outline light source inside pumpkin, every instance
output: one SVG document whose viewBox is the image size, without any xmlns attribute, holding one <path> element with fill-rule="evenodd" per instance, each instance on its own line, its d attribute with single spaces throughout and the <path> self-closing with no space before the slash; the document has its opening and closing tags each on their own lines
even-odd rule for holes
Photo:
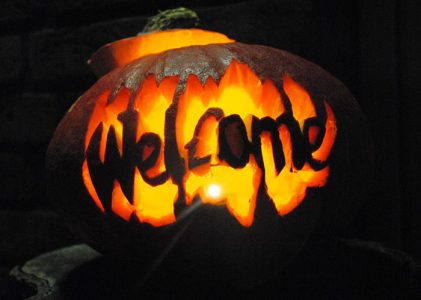
<svg viewBox="0 0 421 300">
<path fill-rule="evenodd" d="M 178 199 L 181 190 L 185 196 L 185 202 L 188 206 L 196 196 L 206 205 L 224 205 L 243 227 L 252 225 L 260 185 L 266 185 L 266 190 L 280 216 L 289 213 L 305 198 L 307 187 L 320 187 L 326 184 L 330 169 L 325 163 L 335 140 L 336 124 L 333 112 L 325 101 L 326 118 L 323 125 L 306 90 L 286 74 L 283 78 L 283 88 L 291 104 L 291 112 L 286 111 L 280 93 L 270 80 L 261 81 L 247 65 L 232 61 L 218 84 L 210 76 L 203 86 L 194 74 L 189 77 L 184 91 L 180 97 L 173 100 L 178 77 L 166 77 L 158 84 L 153 76 L 148 76 L 134 99 L 133 104 L 129 105 L 130 92 L 124 88 L 108 103 L 109 91 L 105 92 L 98 98 L 87 129 L 85 144 L 86 158 L 82 167 L 82 175 L 86 188 L 98 207 L 104 212 L 111 211 L 127 221 L 133 214 L 141 221 L 157 227 L 175 222 L 174 204 Z M 179 158 L 184 161 L 182 182 L 177 183 L 166 164 L 171 162 L 165 159 L 164 147 L 169 139 L 175 139 Z M 175 124 L 166 124 L 166 113 L 171 104 L 176 110 Z M 304 143 L 308 152 L 303 158 L 297 158 L 294 153 Z M 106 191 L 96 188 L 109 186 L 113 187 Z M 174 126 L 175 130 L 173 136 L 167 131 Z"/>
<path fill-rule="evenodd" d="M 212 184 L 208 187 L 207 192 L 207 196 L 212 198 L 217 199 L 220 197 L 222 192 L 220 186 L 216 184 Z"/>
</svg>

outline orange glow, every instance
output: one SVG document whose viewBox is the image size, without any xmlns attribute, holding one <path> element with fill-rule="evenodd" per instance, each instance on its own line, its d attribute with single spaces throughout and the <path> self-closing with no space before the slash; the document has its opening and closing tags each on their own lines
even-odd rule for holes
<svg viewBox="0 0 421 300">
<path fill-rule="evenodd" d="M 253 115 L 260 118 L 268 116 L 274 118 L 281 114 L 284 110 L 279 93 L 271 81 L 262 82 L 247 65 L 234 61 L 229 65 L 218 86 L 210 76 L 203 87 L 195 75 L 189 77 L 185 91 L 179 100 L 176 122 L 177 133 L 177 144 L 181 155 L 187 163 L 188 151 L 185 146 L 194 134 L 195 128 L 200 117 L 210 108 L 220 108 L 225 116 L 237 114 L 244 120 L 250 120 Z M 208 132 L 199 136 L 196 156 L 202 157 L 206 154 L 211 155 L 210 166 L 204 172 L 203 167 L 197 173 L 194 168 L 184 177 L 187 205 L 196 196 L 200 196 L 203 203 L 212 204 L 225 204 L 229 210 L 243 226 L 250 226 L 253 221 L 255 207 L 261 175 L 261 171 L 254 160 L 252 155 L 249 163 L 243 169 L 235 169 L 221 162 L 217 157 L 218 146 L 217 124 L 214 120 L 207 130 L 204 125 L 201 131 Z M 206 189 L 213 183 L 221 187 L 221 196 L 215 199 L 206 193 Z M 251 134 L 251 126 L 246 126 L 249 142 Z"/>
<path fill-rule="evenodd" d="M 325 126 L 325 137 L 319 149 L 313 153 L 313 158 L 314 158 L 320 161 L 325 161 L 329 157 L 331 149 L 332 149 L 336 136 L 337 129 L 336 126 L 336 120 L 332 110 L 330 106 L 325 102 L 325 107 L 327 114 L 327 120 Z"/>
<path fill-rule="evenodd" d="M 281 126 L 278 130 L 282 143 L 285 157 L 285 166 L 277 175 L 273 158 L 271 138 L 265 134 L 261 136 L 262 148 L 262 153 L 265 171 L 265 180 L 268 194 L 274 203 L 277 210 L 280 215 L 284 215 L 290 212 L 300 204 L 305 197 L 307 187 L 321 187 L 325 185 L 329 174 L 329 168 L 326 167 L 319 171 L 315 171 L 306 163 L 301 170 L 295 170 L 292 163 L 292 151 L 290 135 L 285 126 Z"/>
<path fill-rule="evenodd" d="M 100 158 L 101 162 L 104 162 L 106 149 L 107 136 L 110 128 L 113 127 L 115 131 L 118 148 L 121 156 L 123 149 L 122 143 L 123 127 L 121 123 L 118 119 L 118 115 L 126 109 L 129 101 L 130 93 L 127 89 L 122 89 L 110 105 L 106 105 L 109 93 L 109 91 L 104 92 L 98 99 L 93 112 L 89 123 L 85 140 L 85 151 L 94 132 L 98 125 L 102 122 L 103 126 L 100 147 Z"/>
<path fill-rule="evenodd" d="M 95 203 L 102 212 L 105 212 L 105 210 L 100 199 L 99 198 L 96 191 L 91 179 L 87 163 L 87 160 L 85 159 L 82 166 L 82 177 L 85 185 L 90 195 Z"/>
<path fill-rule="evenodd" d="M 271 81 L 266 81 L 262 82 L 247 65 L 234 61 L 229 65 L 218 86 L 210 76 L 203 87 L 195 75 L 188 78 L 187 86 L 183 94 L 179 100 L 176 122 L 177 134 L 177 143 L 182 157 L 187 157 L 187 151 L 184 147 L 194 134 L 195 127 L 200 117 L 205 113 L 208 108 L 221 108 L 226 116 L 234 114 L 238 114 L 243 120 L 247 120 L 251 116 L 255 116 L 261 118 L 268 116 L 276 119 L 284 110 L 280 95 L 276 88 Z M 248 137 L 251 137 L 251 126 L 246 126 Z M 217 146 L 215 141 L 213 148 Z"/>
<path fill-rule="evenodd" d="M 306 162 L 301 170 L 296 170 L 292 161 L 292 147 L 290 133 L 284 124 L 278 128 L 279 137 L 281 140 L 285 157 L 285 167 L 277 174 L 273 159 L 272 148 L 272 143 L 269 135 L 266 134 L 262 136 L 262 154 L 264 162 L 265 174 L 265 180 L 267 187 L 267 192 L 273 201 L 279 214 L 284 215 L 290 212 L 299 205 L 305 197 L 307 187 L 321 187 L 326 184 L 329 173 L 329 166 L 317 171 L 313 170 Z M 297 83 L 288 76 L 284 76 L 284 89 L 290 100 L 294 117 L 299 122 L 301 129 L 306 119 L 316 116 L 314 105 L 308 93 Z M 322 144 L 318 150 L 312 154 L 313 158 L 324 162 L 328 157 L 332 148 L 336 134 L 336 122 L 332 111 L 328 104 L 324 102 L 327 113 L 326 132 Z M 317 131 L 310 132 L 310 143 L 314 142 Z"/>
<path fill-rule="evenodd" d="M 217 135 L 218 123 L 215 117 L 209 117 L 204 123 L 201 129 L 197 138 L 198 141 L 196 153 L 197 157 L 203 157 L 211 154 L 211 159 L 210 164 L 216 164 L 215 151 L 215 147 L 218 143 L 217 139 Z M 196 169 L 192 169 L 193 172 L 197 171 Z"/>
<path fill-rule="evenodd" d="M 114 181 L 114 186 L 112 194 L 112 211 L 127 221 L 128 221 L 133 213 L 135 213 L 140 222 L 146 222 L 151 224 L 154 226 L 162 226 L 175 222 L 174 207 L 173 209 L 174 203 L 177 197 L 177 187 L 168 181 L 163 185 L 156 187 L 151 186 L 142 180 L 139 170 L 136 167 L 135 171 L 134 188 L 134 203 L 130 205 L 130 203 L 124 194 L 118 181 Z M 175 195 L 175 198 L 166 197 L 169 193 Z"/>
<path fill-rule="evenodd" d="M 103 165 L 107 146 L 107 137 L 110 129 L 114 128 L 121 159 L 126 159 L 125 151 L 132 153 L 135 164 L 126 172 L 133 172 L 133 194 L 129 200 L 116 177 L 114 181 L 111 210 L 127 222 L 134 213 L 138 220 L 156 226 L 163 226 L 175 222 L 174 205 L 178 198 L 180 188 L 184 191 L 186 204 L 190 205 L 196 196 L 206 205 L 224 205 L 242 226 L 252 226 L 261 183 L 265 185 L 268 196 L 272 199 L 278 214 L 284 215 L 295 209 L 305 197 L 307 188 L 323 187 L 326 183 L 329 175 L 329 166 L 314 171 L 311 159 L 321 162 L 328 160 L 336 135 L 336 119 L 330 106 L 325 102 L 326 118 L 324 134 L 319 147 L 314 145 L 323 131 L 317 127 L 309 127 L 308 137 L 302 134 L 299 138 L 318 148 L 305 157 L 306 161 L 297 169 L 293 158 L 294 146 L 289 125 L 275 122 L 279 117 L 287 115 L 279 91 L 270 80 L 261 81 L 247 65 L 232 61 L 217 84 L 210 76 L 203 86 L 194 74 L 188 77 L 186 86 L 175 105 L 175 124 L 166 124 L 166 112 L 173 103 L 178 77 L 166 77 L 158 84 L 154 76 L 148 76 L 135 96 L 133 103 L 129 105 L 130 92 L 123 88 L 114 100 L 107 104 L 109 92 L 104 92 L 98 99 L 87 128 L 85 143 L 86 150 L 97 127 L 102 123 L 103 128 L 98 155 Z M 283 87 L 291 104 L 292 118 L 298 122 L 297 129 L 303 133 L 304 123 L 310 118 L 317 118 L 316 109 L 308 92 L 290 77 L 284 74 Z M 164 148 L 167 138 L 175 139 L 179 157 L 185 161 L 182 181 L 177 186 L 167 168 Z M 123 125 L 117 115 L 127 111 L 137 116 L 136 132 L 132 133 L 137 144 L 130 146 L 123 137 Z M 85 185 L 93 200 L 102 212 L 106 212 L 96 192 L 85 160 L 82 167 L 82 174 Z M 254 122 L 259 126 L 261 119 L 272 120 L 276 127 L 273 132 L 262 128 L 257 137 L 252 129 Z M 228 134 L 221 124 L 232 116 L 236 118 Z M 261 142 L 261 153 L 253 148 L 256 138 Z M 282 168 L 277 169 L 276 158 L 284 156 Z M 279 139 L 282 148 L 274 148 L 274 139 Z M 168 132 L 174 125 L 176 129 L 173 136 L 168 137 Z M 139 154 L 124 148 L 134 147 Z M 220 151 L 231 151 L 230 157 Z M 257 163 L 260 154 L 263 165 Z M 278 149 L 280 153 L 273 152 Z"/>
<path fill-rule="evenodd" d="M 211 167 L 208 174 L 202 175 L 197 175 L 194 173 L 188 173 L 185 185 L 187 193 L 187 197 L 191 199 L 192 195 L 198 195 L 204 204 L 222 205 L 225 204 L 233 216 L 244 226 L 249 226 L 253 223 L 254 213 L 260 181 L 261 171 L 257 166 L 255 162 L 251 162 L 242 169 L 235 169 L 229 166 L 221 165 Z M 215 185 L 219 187 L 220 191 L 218 196 L 213 195 L 208 191 Z"/>
<path fill-rule="evenodd" d="M 283 87 L 291 103 L 294 118 L 299 122 L 301 129 L 303 129 L 303 124 L 305 119 L 316 116 L 315 108 L 307 91 L 291 78 L 287 74 L 283 78 Z"/>
<path fill-rule="evenodd" d="M 133 198 L 132 205 L 122 191 L 119 181 L 115 179 L 112 195 L 112 211 L 124 219 L 129 220 L 133 211 L 141 222 L 147 222 L 154 226 L 160 226 L 171 223 L 175 220 L 173 205 L 178 196 L 178 188 L 169 180 L 164 184 L 155 187 L 148 184 L 143 180 L 138 169 L 134 167 Z M 156 164 L 145 173 L 149 176 L 154 177 L 165 171 L 163 146 L 165 119 L 165 111 L 171 103 L 178 78 L 172 77 L 165 78 L 158 87 L 154 77 L 149 76 L 134 100 L 134 110 L 138 115 L 138 125 L 136 133 L 136 142 L 144 133 L 153 132 L 162 137 L 162 143 Z M 123 124 L 118 118 L 119 114 L 127 110 L 130 94 L 127 89 L 122 89 L 114 100 L 107 105 L 109 91 L 105 92 L 98 98 L 89 123 L 85 143 L 85 152 L 88 147 L 91 138 L 97 127 L 102 123 L 103 129 L 101 136 L 99 156 L 102 163 L 104 162 L 107 144 L 107 138 L 110 128 L 114 127 L 119 153 L 123 155 Z M 90 178 L 88 166 L 85 159 L 82 169 L 84 184 L 100 210 L 105 211 Z M 146 159 L 152 150 L 146 146 L 144 153 L 138 153 Z"/>
<path fill-rule="evenodd" d="M 311 145 L 314 145 L 316 142 L 317 137 L 320 133 L 320 131 L 318 127 L 312 127 L 314 126 L 310 127 L 309 132 L 309 141 Z"/>
<path fill-rule="evenodd" d="M 112 194 L 112 211 L 124 219 L 124 220 L 129 221 L 130 218 L 132 214 L 135 210 L 135 207 L 132 205 L 130 203 L 125 196 L 118 181 L 116 180 L 115 179 Z"/>
<path fill-rule="evenodd" d="M 142 135 L 149 132 L 153 132 L 160 136 L 163 143 L 164 139 L 165 119 L 165 112 L 172 102 L 175 90 L 178 80 L 177 76 L 164 78 L 158 86 L 154 76 L 149 76 L 144 82 L 140 90 L 135 99 L 135 109 L 139 115 L 139 119 L 136 134 L 136 142 L 140 139 Z M 153 177 L 165 171 L 164 158 L 164 144 L 161 146 L 158 161 L 152 169 L 148 170 L 148 175 Z"/>
<path fill-rule="evenodd" d="M 202 45 L 228 43 L 234 42 L 235 41 L 220 33 L 202 30 L 200 29 L 173 29 L 175 30 L 170 30 L 143 34 L 135 37 L 120 40 L 107 45 L 100 49 L 99 51 L 108 51 L 114 62 L 116 68 L 125 65 L 134 60 L 143 57 L 147 55 L 160 53 L 168 50 L 197 45 Z"/>
<path fill-rule="evenodd" d="M 175 90 L 178 80 L 177 76 L 164 78 L 158 86 L 154 76 L 148 76 L 142 85 L 142 86 L 135 99 L 135 109 L 139 112 L 140 118 L 137 129 L 136 136 L 136 140 L 139 140 L 142 135 L 147 132 L 153 132 L 157 134 L 161 137 L 164 137 L 165 117 L 165 112 L 172 102 Z"/>
<path fill-rule="evenodd" d="M 164 183 L 164 184 L 156 186 L 152 186 L 143 181 L 143 180 L 137 167 L 135 170 L 134 189 L 134 205 L 136 208 L 136 215 L 141 222 L 146 222 L 156 226 L 162 226 L 175 222 L 174 208 L 174 204 L 178 197 L 178 188 L 169 180 Z"/>
</svg>

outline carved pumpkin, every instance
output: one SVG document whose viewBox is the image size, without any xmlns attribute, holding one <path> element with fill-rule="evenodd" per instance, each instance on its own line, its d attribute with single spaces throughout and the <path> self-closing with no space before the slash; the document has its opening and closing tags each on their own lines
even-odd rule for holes
<svg viewBox="0 0 421 300">
<path fill-rule="evenodd" d="M 177 241 L 179 257 L 199 259 L 209 256 L 216 262 L 232 267 L 238 276 L 254 281 L 261 280 L 274 273 L 290 260 L 316 228 L 336 233 L 343 229 L 354 214 L 361 200 L 353 197 L 364 188 L 366 169 L 368 135 L 367 124 L 354 99 L 341 83 L 317 66 L 287 52 L 264 46 L 237 43 L 221 34 L 196 30 L 174 30 L 148 34 L 106 45 L 93 56 L 91 64 L 98 73 L 107 73 L 75 103 L 58 126 L 48 150 L 47 163 L 51 195 L 58 209 L 65 215 L 82 238 L 104 253 L 138 260 L 146 264 L 155 259 L 172 243 Z"/>
</svg>

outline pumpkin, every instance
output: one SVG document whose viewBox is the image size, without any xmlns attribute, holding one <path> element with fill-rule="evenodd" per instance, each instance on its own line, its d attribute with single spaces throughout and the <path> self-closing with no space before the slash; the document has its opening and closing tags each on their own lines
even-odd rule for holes
<svg viewBox="0 0 421 300">
<path fill-rule="evenodd" d="M 359 208 L 366 183 L 363 174 L 369 174 L 369 132 L 366 120 L 355 100 L 343 84 L 319 67 L 288 52 L 265 46 L 238 43 L 221 34 L 197 29 L 179 29 L 146 34 L 106 45 L 95 53 L 90 62 L 96 72 L 105 75 L 75 102 L 57 128 L 47 151 L 47 164 L 49 188 L 54 203 L 82 239 L 105 254 L 124 259 L 136 260 L 143 269 L 157 259 L 171 246 L 177 255 L 172 258 L 186 263 L 209 259 L 213 268 L 228 267 L 240 282 L 249 284 L 263 281 L 274 274 L 290 261 L 314 231 L 336 234 L 344 230 Z"/>
</svg>

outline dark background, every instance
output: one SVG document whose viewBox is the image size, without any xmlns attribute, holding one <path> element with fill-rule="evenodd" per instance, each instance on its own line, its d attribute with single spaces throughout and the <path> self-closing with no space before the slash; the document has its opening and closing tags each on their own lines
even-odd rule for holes
<svg viewBox="0 0 421 300">
<path fill-rule="evenodd" d="M 145 0 L 55 0 L 3 0 L 0 6 L 0 266 L 1 274 L 7 274 L 10 267 L 45 251 L 76 242 L 52 211 L 46 193 L 44 155 L 54 129 L 74 100 L 97 80 L 85 63 L 92 53 L 103 44 L 122 38 L 135 35 L 142 30 L 148 16 L 154 15 L 159 10 L 182 6 L 196 9 L 204 28 L 220 31 L 241 42 L 264 44 L 287 50 L 315 62 L 344 82 L 354 95 L 370 121 L 375 149 L 375 172 L 370 198 L 346 235 L 355 238 L 380 242 L 389 247 L 400 249 L 408 253 L 421 265 L 421 158 L 420 126 L 421 102 L 420 79 L 421 67 L 420 22 L 421 10 L 416 1 L 380 1 L 318 1 L 314 0 L 242 1 L 203 0 L 193 1 Z"/>
</svg>

